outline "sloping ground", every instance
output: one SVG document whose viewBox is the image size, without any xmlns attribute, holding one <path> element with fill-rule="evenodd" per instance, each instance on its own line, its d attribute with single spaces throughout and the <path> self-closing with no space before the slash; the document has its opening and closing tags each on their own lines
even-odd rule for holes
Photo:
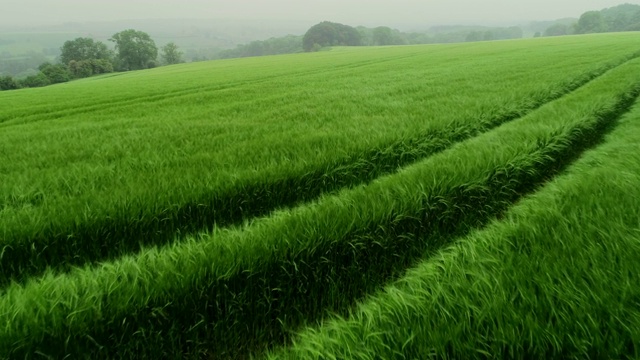
<svg viewBox="0 0 640 360">
<path fill-rule="evenodd" d="M 485 44 L 342 50 L 328 53 L 190 65 L 84 81 L 47 88 L 1 94 L 0 171 L 0 283 L 22 281 L 51 267 L 61 270 L 137 252 L 144 245 L 163 245 L 184 234 L 210 230 L 214 226 L 234 224 L 344 188 L 356 186 L 415 162 L 526 114 L 577 89 L 636 56 L 637 33 Z"/>
<path fill-rule="evenodd" d="M 607 137 L 605 144 L 589 151 L 563 174 L 515 206 L 500 220 L 494 220 L 486 229 L 477 231 L 431 256 L 411 269 L 400 279 L 364 301 L 346 317 L 329 319 L 320 326 L 300 331 L 291 347 L 271 353 L 269 359 L 327 359 L 526 358 L 637 359 L 640 355 L 640 162 L 640 102 Z"/>
<path fill-rule="evenodd" d="M 330 312 L 346 315 L 355 302 L 402 275 L 407 268 L 437 252 L 454 239 L 486 224 L 491 218 L 503 216 L 513 203 L 552 179 L 588 149 L 599 145 L 606 133 L 617 126 L 620 115 L 628 110 L 640 92 L 640 60 L 630 60 L 569 94 L 538 108 L 525 116 L 467 140 L 393 174 L 289 210 L 284 210 L 238 227 L 189 238 L 161 248 L 152 248 L 93 267 L 77 268 L 64 275 L 49 272 L 46 276 L 6 287 L 0 298 L 0 314 L 5 317 L 0 330 L 0 349 L 6 357 L 29 357 L 35 354 L 95 358 L 124 357 L 242 357 L 288 341 L 291 334 L 305 324 L 312 324 Z M 291 350 L 293 354 L 325 354 L 341 358 L 352 344 L 345 340 L 326 340 L 327 346 L 314 347 L 315 332 L 324 336 L 323 329 L 306 331 Z M 498 341 L 478 350 L 486 352 L 524 357 L 548 346 L 543 340 L 528 347 L 510 347 Z M 461 357 L 467 353 L 458 353 L 446 343 L 430 345 L 444 356 Z M 541 291 L 513 299 L 535 303 L 538 297 L 554 297 L 557 293 Z M 621 355 L 620 348 L 595 345 L 593 354 Z M 377 345 L 402 353 L 402 343 L 381 341 Z M 521 329 L 515 316 L 495 328 Z M 457 309 L 470 303 L 463 299 L 442 304 Z M 416 351 L 407 352 L 410 358 L 427 354 L 416 340 Z M 483 342 L 481 320 L 473 341 Z M 627 334 L 620 333 L 619 342 L 630 344 Z M 590 341 L 578 332 L 570 338 Z M 365 342 L 361 351 L 351 355 L 367 355 Z M 609 284 L 617 278 L 598 277 Z M 412 319 L 409 315 L 389 322 Z M 566 344 L 567 355 L 576 353 Z M 467 274 L 463 268 L 459 273 L 463 280 Z M 470 334 L 461 332 L 460 341 Z M 433 283 L 435 288 L 447 286 Z"/>
</svg>

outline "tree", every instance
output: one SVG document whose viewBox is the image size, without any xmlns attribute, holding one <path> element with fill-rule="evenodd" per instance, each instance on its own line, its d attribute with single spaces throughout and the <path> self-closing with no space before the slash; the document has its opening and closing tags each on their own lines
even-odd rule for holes
<svg viewBox="0 0 640 360">
<path fill-rule="evenodd" d="M 569 33 L 569 28 L 568 26 L 564 24 L 559 23 L 551 26 L 544 31 L 544 36 L 559 36 L 568 35 Z"/>
<path fill-rule="evenodd" d="M 276 37 L 261 41 L 254 41 L 248 44 L 239 45 L 234 49 L 224 50 L 219 55 L 220 58 L 232 58 L 245 57 L 260 56 L 281 54 L 294 53 L 298 53 L 303 51 L 302 44 L 302 36 L 288 35 L 287 36 L 275 38 Z"/>
<path fill-rule="evenodd" d="M 320 48 L 324 46 L 328 46 L 335 42 L 338 36 L 335 28 L 332 23 L 328 22 L 324 22 L 313 26 L 305 33 L 303 40 L 303 47 L 305 51 L 311 51 L 315 48 Z"/>
<path fill-rule="evenodd" d="M 68 72 L 75 78 L 82 78 L 97 74 L 109 72 L 113 72 L 113 60 L 114 56 L 113 51 L 109 50 L 106 44 L 89 38 L 77 38 L 74 40 L 65 42 L 61 50 L 60 61 L 68 68 Z M 62 74 L 57 75 L 62 76 Z"/>
<path fill-rule="evenodd" d="M 115 42 L 119 69 L 124 71 L 133 70 L 145 69 L 156 60 L 158 54 L 158 50 L 155 43 L 147 33 L 130 29 L 112 35 L 111 41 Z"/>
<path fill-rule="evenodd" d="M 576 33 L 581 34 L 606 32 L 607 28 L 605 20 L 601 12 L 597 11 L 590 11 L 583 14 L 580 18 L 576 26 Z"/>
<path fill-rule="evenodd" d="M 99 74 L 112 73 L 114 70 L 113 64 L 109 61 L 104 59 L 92 59 L 88 61 L 91 65 L 93 72 L 93 74 Z"/>
<path fill-rule="evenodd" d="M 640 10 L 639 10 L 635 12 L 629 17 L 629 23 L 624 30 L 627 31 L 640 31 Z"/>
<path fill-rule="evenodd" d="M 30 88 L 35 87 L 41 87 L 46 86 L 51 84 L 50 80 L 47 77 L 44 73 L 41 72 L 36 75 L 29 76 L 19 81 L 19 86 L 22 87 Z"/>
<path fill-rule="evenodd" d="M 495 36 L 493 32 L 494 31 L 488 30 L 483 33 L 483 40 L 486 41 L 490 41 L 495 39 Z"/>
<path fill-rule="evenodd" d="M 390 45 L 394 44 L 394 37 L 391 28 L 383 26 L 374 28 L 373 33 L 373 45 Z"/>
<path fill-rule="evenodd" d="M 175 43 L 171 42 L 162 47 L 162 57 L 165 63 L 169 65 L 176 64 L 184 62 L 182 58 L 183 53 L 178 50 L 178 46 Z"/>
<path fill-rule="evenodd" d="M 0 78 L 0 91 L 5 90 L 14 90 L 19 88 L 19 86 L 17 82 L 10 76 L 3 76 L 1 77 Z"/>
<path fill-rule="evenodd" d="M 161 65 L 155 60 L 149 60 L 146 65 L 146 68 L 149 69 L 155 68 Z"/>
<path fill-rule="evenodd" d="M 471 31 L 466 37 L 466 42 L 473 42 L 482 41 L 484 38 L 484 33 L 480 31 Z"/>
<path fill-rule="evenodd" d="M 359 26 L 355 29 L 357 29 L 360 35 L 361 41 L 361 45 L 366 46 L 370 46 L 374 45 L 373 34 L 373 29 L 367 28 L 363 26 Z"/>
<path fill-rule="evenodd" d="M 311 27 L 305 34 L 303 38 L 303 49 L 308 52 L 322 47 L 331 46 L 360 46 L 362 42 L 360 34 L 357 29 L 346 25 L 325 21 Z"/>
<path fill-rule="evenodd" d="M 505 33 L 506 39 L 519 39 L 523 38 L 524 34 L 524 33 L 523 29 L 517 26 L 514 26 L 506 28 Z"/>
<path fill-rule="evenodd" d="M 107 45 L 99 41 L 95 41 L 90 38 L 83 38 L 81 37 L 74 40 L 66 41 L 61 49 L 60 62 L 65 65 L 68 65 L 70 61 L 82 61 L 94 59 L 112 60 L 113 55 L 112 51 L 108 49 Z"/>
<path fill-rule="evenodd" d="M 371 42 L 375 45 L 401 45 L 408 44 L 406 40 L 403 36 L 403 34 L 398 31 L 385 26 L 381 26 L 373 29 Z M 360 43 L 362 44 L 362 35 Z"/>
<path fill-rule="evenodd" d="M 638 5 L 628 3 L 605 9 L 600 11 L 606 24 L 607 31 L 627 31 L 630 27 L 638 22 L 637 16 L 640 15 L 640 6 Z"/>
<path fill-rule="evenodd" d="M 76 61 L 72 60 L 68 66 L 70 73 L 76 78 L 83 78 L 99 74 L 110 73 L 114 71 L 113 65 L 110 61 L 103 59 L 91 59 L 87 60 L 81 61 Z"/>
<path fill-rule="evenodd" d="M 71 60 L 68 65 L 69 70 L 75 78 L 84 78 L 89 77 L 93 75 L 93 69 L 91 65 L 89 60 L 79 61 Z"/>
<path fill-rule="evenodd" d="M 48 78 L 50 83 L 54 84 L 67 82 L 71 80 L 71 75 L 69 71 L 65 65 L 59 64 L 53 65 L 47 62 L 40 65 L 39 70 Z"/>
</svg>

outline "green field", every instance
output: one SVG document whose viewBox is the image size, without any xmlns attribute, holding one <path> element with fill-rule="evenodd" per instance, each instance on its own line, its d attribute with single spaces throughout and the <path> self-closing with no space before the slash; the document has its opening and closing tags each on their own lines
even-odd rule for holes
<svg viewBox="0 0 640 360">
<path fill-rule="evenodd" d="M 0 358 L 293 358 L 343 359 L 352 358 L 639 358 L 640 352 L 640 244 L 640 101 L 640 33 L 611 34 L 445 45 L 356 48 L 337 48 L 326 52 L 188 64 L 86 79 L 50 87 L 0 92 Z"/>
</svg>

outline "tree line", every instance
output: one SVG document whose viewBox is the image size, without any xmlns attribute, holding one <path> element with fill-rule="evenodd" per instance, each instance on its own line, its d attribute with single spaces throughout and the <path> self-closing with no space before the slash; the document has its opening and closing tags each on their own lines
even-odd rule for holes
<svg viewBox="0 0 640 360">
<path fill-rule="evenodd" d="M 37 87 L 117 71 L 126 71 L 144 69 L 183 62 L 183 54 L 175 43 L 171 42 L 160 49 L 160 61 L 158 61 L 159 50 L 151 37 L 145 32 L 128 29 L 115 34 L 108 40 L 115 44 L 113 51 L 104 43 L 88 38 L 78 38 L 65 42 L 61 49 L 58 63 L 43 62 L 38 68 L 39 72 L 18 81 L 10 76 L 0 76 L 0 90 L 8 90 L 26 87 Z M 325 21 L 313 26 L 302 36 L 291 35 L 239 45 L 234 49 L 223 50 L 217 58 L 232 58 L 318 51 L 326 47 L 335 46 L 375 46 L 421 44 L 481 41 L 523 38 L 525 32 L 519 27 L 440 27 L 428 33 L 407 33 L 384 26 L 373 28 L 355 27 L 333 22 Z M 550 26 L 543 32 L 535 33 L 535 37 L 622 31 L 640 31 L 640 5 L 626 4 L 598 11 L 589 11 L 581 15 L 575 23 L 557 23 Z"/>
<path fill-rule="evenodd" d="M 407 33 L 384 26 L 369 28 L 363 26 L 353 27 L 343 24 L 325 21 L 313 26 L 302 36 L 290 35 L 282 37 L 275 37 L 261 41 L 254 41 L 247 44 L 239 45 L 235 48 L 222 51 L 218 57 L 223 59 L 285 54 L 318 51 L 325 47 L 336 46 L 371 46 L 404 45 L 459 42 L 510 39 L 522 38 L 524 31 L 518 27 L 474 27 L 464 28 L 452 27 L 449 31 L 439 32 L 433 34 L 419 33 Z"/>
<path fill-rule="evenodd" d="M 599 11 L 589 11 L 582 14 L 577 22 L 568 25 L 560 23 L 552 25 L 542 33 L 537 33 L 536 36 L 561 36 L 566 35 L 630 31 L 640 31 L 640 5 L 628 4 L 621 5 L 609 8 Z"/>
<path fill-rule="evenodd" d="M 10 76 L 0 77 L 0 90 L 12 90 L 22 88 L 40 87 L 86 77 L 118 71 L 129 71 L 153 68 L 162 65 L 169 65 L 183 62 L 182 53 L 172 41 L 161 48 L 161 62 L 158 61 L 159 50 L 155 42 L 147 33 L 132 29 L 128 29 L 115 34 L 108 40 L 116 44 L 113 51 L 104 43 L 91 38 L 81 37 L 65 42 L 61 48 L 61 52 L 58 63 L 43 62 L 38 68 L 39 72 L 23 79 L 17 80 Z"/>
<path fill-rule="evenodd" d="M 262 41 L 254 41 L 248 44 L 238 46 L 234 49 L 225 50 L 220 54 L 219 58 L 233 58 L 285 54 L 292 53 L 318 51 L 325 47 L 336 46 L 372 46 L 425 44 L 467 42 L 516 39 L 525 37 L 524 30 L 519 26 L 503 27 L 480 27 L 448 26 L 435 28 L 429 33 L 407 33 L 384 26 L 369 28 L 361 26 L 355 27 L 333 22 L 325 21 L 313 26 L 302 36 L 289 35 L 284 37 L 272 38 Z M 573 24 L 556 23 L 547 28 L 544 32 L 537 32 L 534 37 L 624 31 L 640 31 L 640 5 L 625 4 L 599 11 L 590 11 L 585 13 Z"/>
<path fill-rule="evenodd" d="M 219 58 L 231 58 L 259 56 L 318 51 L 325 47 L 336 46 L 370 46 L 403 45 L 484 41 L 524 38 L 524 30 L 519 26 L 505 27 L 480 27 L 448 26 L 435 28 L 429 33 L 407 33 L 384 26 L 369 28 L 361 26 L 355 27 L 333 22 L 325 21 L 311 27 L 303 36 L 292 35 L 260 41 L 254 41 L 248 44 L 238 46 L 234 49 L 225 50 L 220 54 Z M 598 11 L 591 11 L 584 13 L 574 24 L 557 23 L 550 26 L 543 32 L 537 32 L 534 37 L 625 31 L 640 31 L 640 5 L 626 4 Z"/>
</svg>

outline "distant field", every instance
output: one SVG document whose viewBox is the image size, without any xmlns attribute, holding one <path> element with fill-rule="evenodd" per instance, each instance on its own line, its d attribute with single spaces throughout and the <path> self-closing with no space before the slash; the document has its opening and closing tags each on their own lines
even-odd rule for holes
<svg viewBox="0 0 640 360">
<path fill-rule="evenodd" d="M 16 56 L 24 55 L 30 52 L 42 53 L 44 49 L 59 49 L 65 41 L 74 39 L 85 35 L 81 33 L 69 32 L 51 32 L 47 33 L 29 32 L 0 32 L 0 54 L 6 51 Z"/>
<path fill-rule="evenodd" d="M 462 44 L 365 48 L 336 48 L 328 52 L 195 63 L 86 79 L 49 87 L 0 93 L 0 299 L 0 358 L 47 356 L 101 358 L 142 356 L 164 358 L 236 358 L 248 356 L 280 358 L 370 358 L 483 357 L 640 357 L 640 292 L 636 285 L 640 265 L 640 207 L 633 207 L 634 181 L 640 181 L 638 106 L 633 107 L 640 90 L 640 34 L 609 34 Z"/>
</svg>

